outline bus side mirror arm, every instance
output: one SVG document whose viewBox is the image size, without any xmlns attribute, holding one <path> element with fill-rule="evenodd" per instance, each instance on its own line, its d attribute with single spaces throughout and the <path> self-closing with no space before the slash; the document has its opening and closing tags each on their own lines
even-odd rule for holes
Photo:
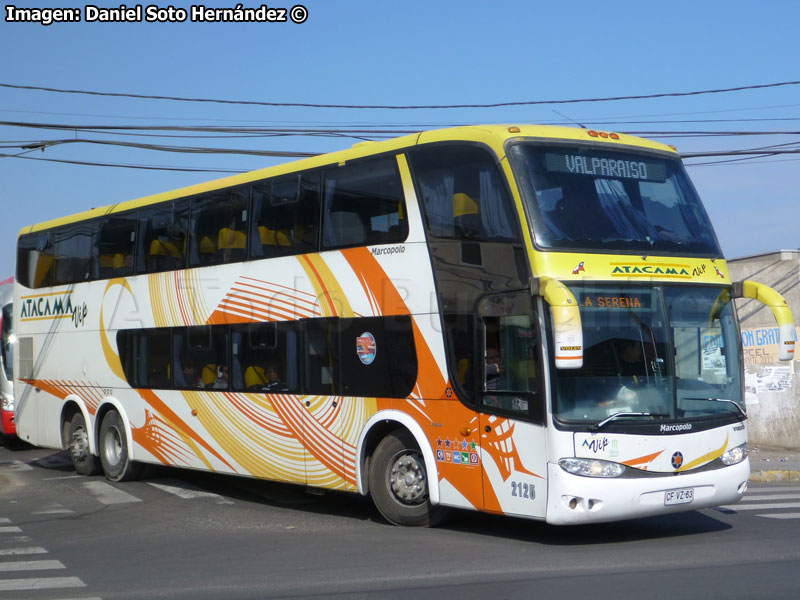
<svg viewBox="0 0 800 600">
<path fill-rule="evenodd" d="M 779 329 L 779 360 L 784 361 L 793 360 L 795 345 L 795 327 L 793 314 L 787 302 L 780 293 L 764 284 L 748 280 L 733 283 L 732 294 L 734 298 L 746 298 L 755 299 L 771 309 Z"/>
<path fill-rule="evenodd" d="M 583 341 L 581 321 L 579 306 L 575 297 L 568 287 L 560 281 L 546 276 L 531 280 L 531 294 L 543 297 L 550 307 L 554 333 L 554 350 L 556 367 L 560 369 L 577 369 L 583 367 Z"/>
</svg>

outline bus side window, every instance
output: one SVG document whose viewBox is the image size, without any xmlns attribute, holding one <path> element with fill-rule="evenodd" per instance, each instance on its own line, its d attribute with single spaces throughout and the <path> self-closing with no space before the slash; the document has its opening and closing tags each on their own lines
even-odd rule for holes
<svg viewBox="0 0 800 600">
<path fill-rule="evenodd" d="M 247 228 L 250 187 L 241 187 L 212 192 L 194 198 L 192 204 L 191 234 L 189 266 L 203 266 L 242 261 L 246 259 L 247 249 Z"/>
<path fill-rule="evenodd" d="M 306 352 L 304 370 L 304 382 L 303 391 L 310 394 L 329 395 L 336 394 L 340 392 L 339 361 L 338 319 L 332 318 L 308 320 L 304 322 L 306 340 L 305 347 Z"/>
<path fill-rule="evenodd" d="M 126 379 L 129 385 L 134 388 L 167 389 L 171 387 L 171 367 L 170 363 L 171 347 L 171 331 L 168 327 L 159 329 L 121 330 L 117 332 L 117 346 L 121 362 Z"/>
<path fill-rule="evenodd" d="M 59 285 L 87 281 L 97 277 L 92 271 L 92 259 L 95 237 L 99 228 L 99 221 L 94 220 L 63 227 L 53 231 L 53 248 L 54 270 L 53 285 Z"/>
<path fill-rule="evenodd" d="M 253 214 L 251 236 L 251 258 L 264 258 L 313 252 L 317 251 L 317 233 L 319 229 L 319 173 L 315 171 L 296 175 L 291 175 L 257 183 L 253 187 Z"/>
<path fill-rule="evenodd" d="M 40 232 L 21 236 L 18 243 L 17 267 L 16 272 L 18 281 L 23 287 L 36 288 L 51 286 L 52 282 L 53 268 L 52 270 L 53 260 L 52 248 L 50 244 L 50 234 L 46 232 Z"/>
<path fill-rule="evenodd" d="M 519 240 L 515 211 L 493 158 L 488 152 L 473 146 L 433 145 L 412 150 L 408 154 L 412 167 L 429 234 L 434 237 L 481 241 L 515 242 Z"/>
<path fill-rule="evenodd" d="M 323 246 L 327 249 L 403 242 L 408 237 L 408 230 L 402 185 L 395 156 L 390 156 L 360 162 L 325 171 Z"/>
<path fill-rule="evenodd" d="M 272 323 L 257 323 L 233 326 L 231 332 L 232 346 L 232 389 L 239 391 L 275 393 L 296 393 L 299 387 L 298 368 L 298 326 L 297 322 L 281 323 Z"/>
<path fill-rule="evenodd" d="M 136 273 L 149 273 L 181 269 L 185 268 L 186 244 L 188 227 L 189 205 L 188 199 L 176 202 L 157 205 L 143 209 L 138 212 L 139 226 L 139 242 L 137 246 Z"/>
<path fill-rule="evenodd" d="M 99 279 L 128 276 L 133 274 L 133 261 L 137 221 L 134 213 L 124 215 L 115 215 L 102 220 L 93 258 L 96 264 L 93 270 Z"/>
</svg>

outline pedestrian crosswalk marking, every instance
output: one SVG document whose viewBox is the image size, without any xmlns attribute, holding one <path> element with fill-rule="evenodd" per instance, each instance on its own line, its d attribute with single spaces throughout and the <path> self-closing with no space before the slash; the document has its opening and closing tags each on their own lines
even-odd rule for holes
<svg viewBox="0 0 800 600">
<path fill-rule="evenodd" d="M 0 562 L 0 572 L 20 571 L 41 570 L 64 569 L 65 567 L 59 560 L 39 560 L 37 561 L 26 561 L 4 562 Z"/>
<path fill-rule="evenodd" d="M 233 504 L 233 502 L 224 498 L 218 494 L 201 490 L 197 488 L 191 487 L 181 482 L 171 482 L 171 484 L 166 484 L 162 482 L 148 482 L 151 486 L 184 499 L 207 498 L 211 498 L 216 499 L 218 504 Z"/>
<path fill-rule="evenodd" d="M 0 463 L 0 471 L 27 471 L 34 470 L 34 467 L 28 464 L 24 463 L 20 461 L 14 460 Z"/>
<path fill-rule="evenodd" d="M 779 509 L 792 508 L 800 508 L 800 502 L 796 502 L 792 503 L 779 503 L 757 504 L 739 504 L 722 506 L 720 508 L 738 511 L 753 510 Z"/>
<path fill-rule="evenodd" d="M 19 547 L 21 548 L 0 549 L 0 556 L 13 556 L 20 555 L 39 554 L 43 554 L 47 553 L 47 550 L 41 547 Z"/>
<path fill-rule="evenodd" d="M 89 491 L 98 501 L 104 504 L 119 504 L 137 502 L 142 502 L 139 498 L 121 490 L 107 483 L 99 481 L 83 483 L 83 487 Z"/>
<path fill-rule="evenodd" d="M 740 503 L 716 507 L 720 512 L 733 513 L 748 511 L 771 511 L 754 514 L 758 517 L 787 520 L 792 519 L 800 519 L 800 512 L 787 512 L 791 509 L 800 509 L 800 485 L 778 485 L 774 486 L 762 485 L 750 487 Z"/>
<path fill-rule="evenodd" d="M 74 511 L 61 505 L 56 503 L 45 507 L 41 510 L 35 511 L 31 514 L 39 515 L 58 514 L 73 514 Z"/>
<path fill-rule="evenodd" d="M 16 591 L 40 589 L 72 588 L 79 587 L 86 587 L 86 585 L 79 577 L 51 577 L 47 578 L 34 578 L 16 579 L 0 580 L 0 591 Z"/>
</svg>

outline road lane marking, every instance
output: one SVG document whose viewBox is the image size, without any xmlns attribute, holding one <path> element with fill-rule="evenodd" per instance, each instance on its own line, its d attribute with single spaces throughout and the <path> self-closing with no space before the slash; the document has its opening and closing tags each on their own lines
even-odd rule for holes
<svg viewBox="0 0 800 600">
<path fill-rule="evenodd" d="M 22 531 L 19 527 L 13 526 L 3 526 L 1 527 L 0 528 L 0 533 L 19 533 Z"/>
<path fill-rule="evenodd" d="M 24 555 L 33 554 L 41 554 L 48 553 L 48 551 L 41 547 L 21 547 L 19 548 L 12 548 L 8 549 L 0 550 L 0 556 Z"/>
<path fill-rule="evenodd" d="M 83 483 L 83 487 L 89 491 L 100 502 L 107 505 L 137 502 L 142 502 L 140 499 L 128 493 L 118 489 L 107 483 L 98 481 L 94 482 Z"/>
<path fill-rule="evenodd" d="M 67 568 L 59 560 L 40 560 L 38 561 L 26 561 L 4 562 L 0 562 L 0 572 L 19 571 L 44 570 L 61 569 Z"/>
<path fill-rule="evenodd" d="M 52 577 L 48 578 L 34 578 L 18 579 L 0 580 L 0 591 L 14 591 L 40 589 L 73 588 L 78 587 L 86 587 L 85 583 L 77 577 Z"/>
<path fill-rule="evenodd" d="M 760 517 L 778 519 L 800 519 L 800 513 L 776 513 L 774 514 L 759 514 L 754 516 Z"/>
</svg>

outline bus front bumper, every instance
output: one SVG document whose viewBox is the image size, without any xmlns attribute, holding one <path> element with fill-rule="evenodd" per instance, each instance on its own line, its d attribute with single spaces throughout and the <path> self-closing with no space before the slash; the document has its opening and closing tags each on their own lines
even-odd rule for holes
<svg viewBox="0 0 800 600">
<path fill-rule="evenodd" d="M 746 490 L 750 472 L 749 458 L 740 463 L 722 468 L 678 475 L 668 474 L 645 477 L 627 478 L 596 478 L 579 476 L 565 472 L 558 464 L 548 463 L 549 479 L 548 502 L 546 520 L 549 524 L 563 525 L 604 522 L 659 515 L 731 504 L 739 501 Z"/>
</svg>

